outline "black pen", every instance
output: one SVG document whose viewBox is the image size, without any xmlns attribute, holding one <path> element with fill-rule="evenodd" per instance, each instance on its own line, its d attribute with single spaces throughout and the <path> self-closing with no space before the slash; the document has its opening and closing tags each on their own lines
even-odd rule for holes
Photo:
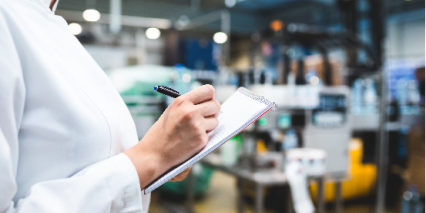
<svg viewBox="0 0 426 213">
<path fill-rule="evenodd" d="M 155 90 L 160 93 L 166 95 L 170 97 L 175 98 L 179 97 L 181 94 L 177 91 L 168 87 L 164 86 L 160 86 L 161 85 L 157 86 L 154 86 L 154 90 Z"/>
</svg>

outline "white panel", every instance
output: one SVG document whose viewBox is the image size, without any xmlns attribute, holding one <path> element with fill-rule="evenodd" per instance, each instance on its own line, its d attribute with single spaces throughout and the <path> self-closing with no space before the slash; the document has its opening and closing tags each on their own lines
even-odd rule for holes
<svg viewBox="0 0 426 213">
<path fill-rule="evenodd" d="M 127 50 L 123 48 L 118 48 L 102 46 L 88 45 L 83 46 L 94 59 L 103 70 L 113 68 L 122 67 L 127 65 L 128 50 Z"/>
<path fill-rule="evenodd" d="M 417 58 L 425 56 L 425 19 L 421 19 L 417 20 L 413 20 L 405 22 L 400 22 L 389 24 L 387 26 L 387 32 L 386 53 L 389 58 Z"/>
<path fill-rule="evenodd" d="M 338 134 L 337 132 L 325 131 L 325 134 L 310 134 L 307 132 L 305 132 L 304 137 L 304 147 L 309 148 L 315 148 L 323 150 L 327 153 L 326 166 L 326 171 L 330 173 L 339 174 L 343 174 L 347 173 L 349 164 L 348 159 L 348 146 L 350 139 L 350 134 Z"/>
</svg>

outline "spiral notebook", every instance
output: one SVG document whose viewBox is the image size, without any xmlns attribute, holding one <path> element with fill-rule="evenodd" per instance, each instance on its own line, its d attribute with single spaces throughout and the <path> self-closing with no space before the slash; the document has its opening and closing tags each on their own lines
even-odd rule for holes
<svg viewBox="0 0 426 213">
<path fill-rule="evenodd" d="M 204 148 L 200 152 L 178 166 L 172 169 L 147 186 L 144 191 L 145 194 L 149 193 L 162 185 L 186 169 L 194 164 L 233 137 L 243 130 L 270 110 L 275 110 L 275 104 L 261 96 L 257 95 L 242 87 L 240 87 L 237 91 L 230 96 L 221 106 L 220 114 L 218 118 L 219 122 L 218 126 L 208 134 L 209 140 Z"/>
</svg>

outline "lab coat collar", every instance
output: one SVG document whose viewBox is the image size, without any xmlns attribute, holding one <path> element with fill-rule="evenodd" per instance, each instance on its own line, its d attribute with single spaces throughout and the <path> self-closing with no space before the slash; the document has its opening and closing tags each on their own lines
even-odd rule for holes
<svg viewBox="0 0 426 213">
<path fill-rule="evenodd" d="M 46 7 L 46 6 L 49 7 L 51 2 L 51 0 L 42 0 L 43 6 Z"/>
<path fill-rule="evenodd" d="M 59 0 L 56 0 L 56 1 L 53 7 L 52 8 L 52 12 L 55 13 Z M 49 5 L 50 7 L 50 4 Z"/>
<path fill-rule="evenodd" d="M 40 2 L 38 3 L 42 4 L 43 7 L 48 8 L 50 7 L 51 0 L 36 0 L 36 2 Z M 52 8 L 52 9 L 53 14 L 56 10 L 59 0 L 56 0 L 56 1 L 53 7 Z"/>
</svg>

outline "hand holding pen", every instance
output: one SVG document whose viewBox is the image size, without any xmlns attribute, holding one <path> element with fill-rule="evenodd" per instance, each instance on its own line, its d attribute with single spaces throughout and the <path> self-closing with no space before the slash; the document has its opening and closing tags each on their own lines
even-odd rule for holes
<svg viewBox="0 0 426 213">
<path fill-rule="evenodd" d="M 131 160 L 135 166 L 139 176 L 141 189 L 173 167 L 180 164 L 204 148 L 209 139 L 207 133 L 217 127 L 220 110 L 220 103 L 214 99 L 215 91 L 211 85 L 204 85 L 183 95 L 174 91 L 175 95 L 171 97 L 177 97 L 167 108 L 158 120 L 150 129 L 138 144 L 124 152 Z M 163 87 L 158 87 L 157 91 L 162 90 L 165 94 L 174 90 L 169 90 L 165 91 Z M 172 181 L 179 181 L 183 177 L 177 177 Z M 152 168 L 150 172 L 145 171 L 148 168 Z M 181 176 L 186 176 L 186 172 Z"/>
</svg>

